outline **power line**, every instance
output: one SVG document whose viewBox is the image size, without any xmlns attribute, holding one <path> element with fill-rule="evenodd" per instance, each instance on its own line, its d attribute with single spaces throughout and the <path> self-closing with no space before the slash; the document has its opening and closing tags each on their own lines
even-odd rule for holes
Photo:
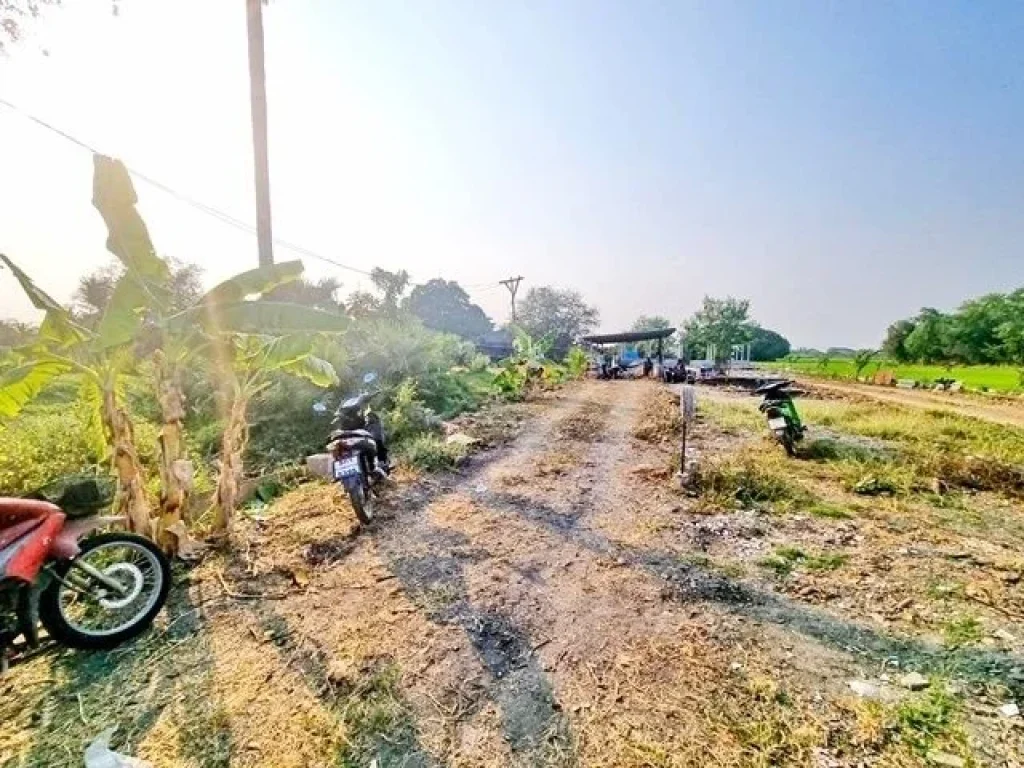
<svg viewBox="0 0 1024 768">
<path fill-rule="evenodd" d="M 189 195 L 179 191 L 136 169 L 125 165 L 126 170 L 135 177 L 181 202 L 186 204 L 224 223 L 239 229 L 254 236 L 258 233 L 256 227 L 221 210 L 200 201 Z M 81 148 L 93 154 L 103 154 L 87 143 L 0 97 L 0 103 L 36 124 Z M 323 255 L 301 245 L 275 237 L 273 243 L 282 248 L 320 261 L 341 269 L 371 277 L 373 272 L 352 266 Z M 463 288 L 468 292 L 480 289 L 489 289 L 498 287 L 501 283 L 489 282 Z M 423 283 L 410 282 L 415 287 Z"/>
</svg>

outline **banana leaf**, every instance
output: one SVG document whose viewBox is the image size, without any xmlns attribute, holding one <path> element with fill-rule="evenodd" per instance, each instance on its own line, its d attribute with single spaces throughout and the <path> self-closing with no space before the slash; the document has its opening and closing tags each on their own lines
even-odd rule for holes
<svg viewBox="0 0 1024 768">
<path fill-rule="evenodd" d="M 7 417 L 16 416 L 26 404 L 41 392 L 55 378 L 72 370 L 72 365 L 51 359 L 24 364 L 4 372 L 0 377 L 0 416 Z"/>
<path fill-rule="evenodd" d="M 130 342 L 138 333 L 149 302 L 150 293 L 140 279 L 130 272 L 126 272 L 117 281 L 108 304 L 97 328 L 97 343 L 100 349 L 106 349 Z"/>
<path fill-rule="evenodd" d="M 167 319 L 166 324 L 169 330 L 176 333 L 186 333 L 199 327 L 208 334 L 229 333 L 278 334 L 312 332 L 338 333 L 348 327 L 348 317 L 295 304 L 260 301 L 243 302 L 203 305 L 190 308 Z"/>
<path fill-rule="evenodd" d="M 127 169 L 120 160 L 95 153 L 94 158 L 93 204 L 103 218 L 108 230 L 107 249 L 120 260 L 127 270 L 148 286 L 158 291 L 165 291 L 171 273 L 167 262 L 157 256 L 146 225 L 136 208 L 138 198 Z"/>
<path fill-rule="evenodd" d="M 69 312 L 35 284 L 33 280 L 5 255 L 0 253 L 0 259 L 12 272 L 31 302 L 36 308 L 45 312 L 45 316 L 39 330 L 40 338 L 62 345 L 70 345 L 84 340 L 89 337 L 89 332 L 74 322 Z"/>
<path fill-rule="evenodd" d="M 301 275 L 304 268 L 301 261 L 294 261 L 278 263 L 240 273 L 217 285 L 203 296 L 199 303 L 204 305 L 223 304 L 241 302 L 250 297 L 261 295 L 280 285 L 297 280 Z"/>
<path fill-rule="evenodd" d="M 327 387 L 337 385 L 339 380 L 334 368 L 330 362 L 310 354 L 299 358 L 288 361 L 276 366 L 275 369 L 306 380 L 319 387 Z"/>
</svg>

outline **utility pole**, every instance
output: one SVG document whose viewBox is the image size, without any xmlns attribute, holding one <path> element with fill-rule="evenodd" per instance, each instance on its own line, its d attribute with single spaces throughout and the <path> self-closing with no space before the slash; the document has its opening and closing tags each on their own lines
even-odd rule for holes
<svg viewBox="0 0 1024 768">
<path fill-rule="evenodd" d="M 251 104 L 251 114 L 253 130 L 254 170 L 256 196 L 259 267 L 269 266 L 274 263 L 272 236 L 269 173 L 266 90 L 264 56 L 264 38 L 262 16 L 262 0 L 246 0 L 246 6 Z"/>
<path fill-rule="evenodd" d="M 511 295 L 511 308 L 512 312 L 511 317 L 511 323 L 515 324 L 517 319 L 516 316 L 516 307 L 515 302 L 516 296 L 520 282 L 524 279 L 522 276 L 518 276 L 499 281 L 499 284 L 504 285 L 509 291 Z"/>
</svg>

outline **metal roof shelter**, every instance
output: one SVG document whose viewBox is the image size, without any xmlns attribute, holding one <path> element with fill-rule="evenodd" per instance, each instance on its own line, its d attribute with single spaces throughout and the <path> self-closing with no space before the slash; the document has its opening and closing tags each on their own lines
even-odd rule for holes
<svg viewBox="0 0 1024 768">
<path fill-rule="evenodd" d="M 662 328 L 645 331 L 635 331 L 612 334 L 602 334 L 583 336 L 582 341 L 592 344 L 607 344 L 634 343 L 644 341 L 657 341 L 657 358 L 660 365 L 663 358 L 663 340 L 669 337 L 677 330 L 673 328 Z"/>
<path fill-rule="evenodd" d="M 632 343 L 651 340 L 661 340 L 667 338 L 673 334 L 676 330 L 675 328 L 663 328 L 647 331 L 638 331 L 613 334 L 601 334 L 584 336 L 582 340 L 594 344 L 621 343 Z"/>
</svg>

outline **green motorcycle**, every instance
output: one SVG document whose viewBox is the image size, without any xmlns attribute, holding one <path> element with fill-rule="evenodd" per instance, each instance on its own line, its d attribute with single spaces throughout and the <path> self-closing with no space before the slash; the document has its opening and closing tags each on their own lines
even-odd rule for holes
<svg viewBox="0 0 1024 768">
<path fill-rule="evenodd" d="M 796 455 L 795 444 L 802 440 L 805 430 L 792 397 L 799 393 L 789 388 L 794 382 L 787 380 L 780 380 L 763 384 L 755 390 L 755 394 L 763 395 L 763 399 L 758 409 L 767 416 L 769 428 L 791 457 Z"/>
</svg>

